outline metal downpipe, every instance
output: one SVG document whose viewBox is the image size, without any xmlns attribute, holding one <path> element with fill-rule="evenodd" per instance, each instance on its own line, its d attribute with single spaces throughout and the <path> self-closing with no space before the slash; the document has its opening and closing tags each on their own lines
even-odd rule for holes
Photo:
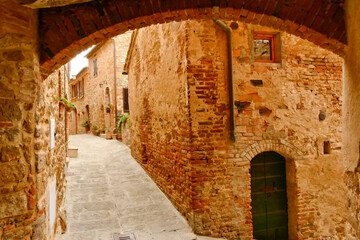
<svg viewBox="0 0 360 240">
<path fill-rule="evenodd" d="M 227 36 L 227 40 L 228 70 L 228 77 L 229 97 L 229 110 L 230 112 L 229 121 L 230 137 L 233 142 L 235 141 L 235 122 L 234 101 L 234 95 L 233 64 L 233 60 L 232 39 L 232 33 L 231 28 L 221 21 L 222 20 L 216 19 L 218 20 L 212 20 L 225 31 Z"/>
</svg>

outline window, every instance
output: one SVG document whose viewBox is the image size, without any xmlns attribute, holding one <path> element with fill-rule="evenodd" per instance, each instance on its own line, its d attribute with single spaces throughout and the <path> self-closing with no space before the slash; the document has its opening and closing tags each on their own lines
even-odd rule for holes
<svg viewBox="0 0 360 240">
<path fill-rule="evenodd" d="M 77 82 L 76 86 L 77 90 L 77 97 L 80 98 L 80 82 Z"/>
<path fill-rule="evenodd" d="M 269 34 L 265 34 L 255 33 L 253 36 L 253 40 L 254 52 L 253 50 L 254 58 L 254 62 L 266 62 L 271 63 L 276 62 L 275 37 L 275 35 Z"/>
<path fill-rule="evenodd" d="M 84 78 L 82 78 L 81 83 L 81 97 L 85 96 L 84 95 Z"/>
<path fill-rule="evenodd" d="M 71 85 L 71 98 L 74 99 L 72 98 L 77 98 L 78 97 L 77 84 L 73 85 Z"/>
<path fill-rule="evenodd" d="M 128 88 L 123 88 L 123 108 L 124 112 L 129 113 L 129 108 L 128 93 Z"/>
<path fill-rule="evenodd" d="M 97 69 L 98 71 L 97 66 L 97 61 L 96 57 L 93 61 L 94 77 L 95 76 L 97 76 Z"/>
</svg>

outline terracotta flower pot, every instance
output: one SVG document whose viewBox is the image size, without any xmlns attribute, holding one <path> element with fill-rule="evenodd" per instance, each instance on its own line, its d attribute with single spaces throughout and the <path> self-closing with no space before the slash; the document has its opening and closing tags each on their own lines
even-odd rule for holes
<svg viewBox="0 0 360 240">
<path fill-rule="evenodd" d="M 112 134 L 114 133 L 110 132 L 106 132 L 106 139 L 108 140 L 112 139 Z"/>
<path fill-rule="evenodd" d="M 99 134 L 104 134 L 106 132 L 103 130 L 98 131 L 101 133 Z"/>
<path fill-rule="evenodd" d="M 90 126 L 86 126 L 88 127 L 85 127 L 86 132 L 90 131 Z"/>
</svg>

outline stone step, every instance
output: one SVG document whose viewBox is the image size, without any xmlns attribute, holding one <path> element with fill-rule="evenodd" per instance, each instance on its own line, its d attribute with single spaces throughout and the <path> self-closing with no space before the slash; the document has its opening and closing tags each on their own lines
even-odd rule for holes
<svg viewBox="0 0 360 240">
<path fill-rule="evenodd" d="M 78 147 L 73 146 L 69 146 L 68 148 L 67 155 L 68 157 L 73 158 L 77 158 L 78 156 Z"/>
</svg>

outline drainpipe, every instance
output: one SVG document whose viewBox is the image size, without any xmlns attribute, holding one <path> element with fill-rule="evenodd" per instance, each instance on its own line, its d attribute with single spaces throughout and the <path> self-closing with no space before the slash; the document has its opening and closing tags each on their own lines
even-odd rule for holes
<svg viewBox="0 0 360 240">
<path fill-rule="evenodd" d="M 114 91 L 115 99 L 114 103 L 115 111 L 115 128 L 117 125 L 117 116 L 118 112 L 117 111 L 117 83 L 116 66 L 116 48 L 115 39 L 113 39 L 114 56 Z"/>
<path fill-rule="evenodd" d="M 228 65 L 228 72 L 229 102 L 230 114 L 229 123 L 230 133 L 230 137 L 232 141 L 235 141 L 235 123 L 234 102 L 234 94 L 233 67 L 233 60 L 232 39 L 232 32 L 230 28 L 224 23 L 220 20 L 218 19 L 213 21 L 219 26 L 226 32 L 227 38 L 227 45 Z"/>
</svg>

